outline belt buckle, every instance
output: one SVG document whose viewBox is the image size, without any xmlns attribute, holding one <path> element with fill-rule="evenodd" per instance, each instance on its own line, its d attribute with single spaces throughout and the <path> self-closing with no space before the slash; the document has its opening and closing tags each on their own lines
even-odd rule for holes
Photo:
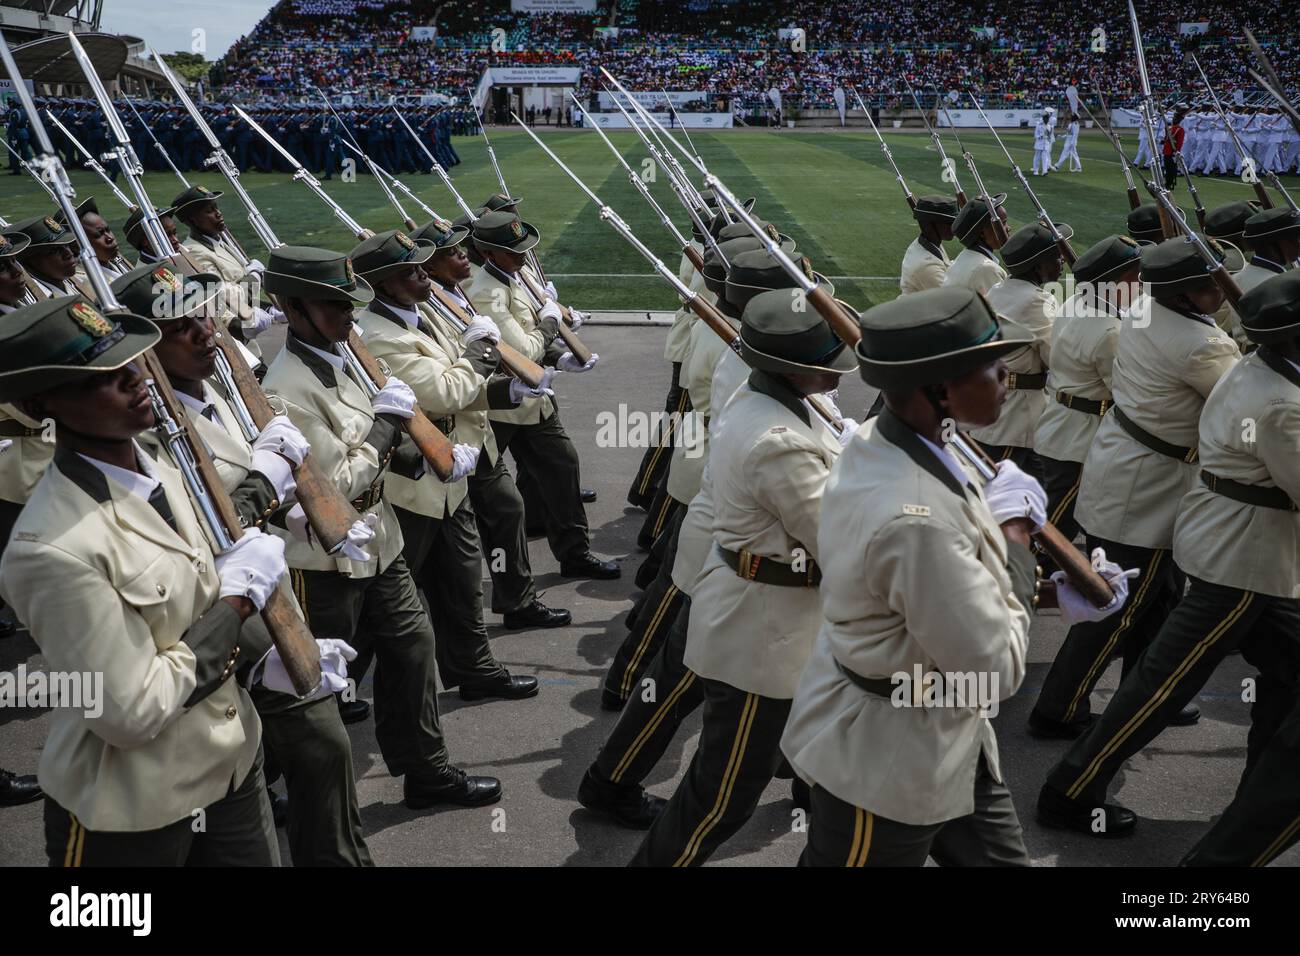
<svg viewBox="0 0 1300 956">
<path fill-rule="evenodd" d="M 738 553 L 738 574 L 743 578 L 750 581 L 755 580 L 762 558 L 745 549 L 741 549 Z"/>
<path fill-rule="evenodd" d="M 1007 389 L 1016 389 L 1017 373 L 1009 372 L 1007 380 Z"/>
<path fill-rule="evenodd" d="M 1112 404 L 1112 399 L 1102 399 L 1099 404 L 1098 417 L 1104 417 Z"/>
</svg>

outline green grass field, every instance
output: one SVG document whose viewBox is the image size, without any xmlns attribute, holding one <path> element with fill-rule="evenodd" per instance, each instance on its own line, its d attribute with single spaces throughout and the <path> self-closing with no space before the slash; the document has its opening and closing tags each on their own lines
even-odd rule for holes
<svg viewBox="0 0 1300 956">
<path fill-rule="evenodd" d="M 793 237 L 818 270 L 833 278 L 840 296 L 859 308 L 894 296 L 901 253 L 916 233 L 901 192 L 874 138 L 869 132 L 742 130 L 691 134 L 709 169 L 740 197 L 757 196 L 756 212 Z M 522 215 L 542 231 L 538 255 L 568 301 L 587 309 L 664 309 L 676 306 L 676 298 L 642 258 L 597 217 L 597 208 L 523 132 L 501 130 L 491 136 L 511 192 L 523 198 Z M 1117 157 L 1100 133 L 1083 133 L 1078 147 L 1085 171 L 1029 180 L 1054 218 L 1074 226 L 1078 251 L 1109 234 L 1124 231 L 1128 207 Z M 675 270 L 680 251 L 595 132 L 567 131 L 545 134 L 545 142 Z M 305 186 L 282 174 L 249 174 L 242 181 L 282 241 L 347 249 L 352 238 Z M 932 142 L 927 135 L 909 132 L 886 134 L 896 160 L 915 194 L 948 192 Z M 1013 229 L 1034 219 L 1032 205 L 1013 180 L 1004 157 L 989 133 L 965 135 L 989 189 L 1009 192 L 1008 209 Z M 350 215 L 375 231 L 398 226 L 397 215 L 371 177 L 362 174 L 352 184 L 335 179 L 325 186 Z M 458 138 L 453 142 L 464 162 L 453 171 L 453 182 L 473 206 L 498 188 L 481 139 Z M 48 211 L 49 201 L 30 179 L 7 178 L 0 213 L 11 222 Z M 440 214 L 453 219 L 460 211 L 436 175 L 405 177 L 406 184 Z M 1250 197 L 1250 188 L 1235 178 L 1195 180 L 1207 208 Z M 221 202 L 229 224 L 251 254 L 263 255 L 238 202 L 229 196 Z M 79 196 L 95 195 L 104 211 L 116 206 L 104 185 L 86 171 L 72 173 Z M 686 234 L 688 220 L 661 173 L 651 190 Z M 156 201 L 167 202 L 182 188 L 171 174 L 148 173 L 145 186 Z M 640 170 L 645 151 L 632 131 L 610 134 L 634 170 Z M 1026 172 L 1033 162 L 1030 136 L 1019 132 L 1003 136 Z M 949 134 L 944 145 L 958 165 L 958 177 L 969 196 L 976 190 Z M 225 187 L 219 174 L 199 173 L 190 178 L 216 189 Z M 1182 185 L 1177 196 L 1190 215 L 1193 203 Z M 1125 145 L 1135 150 L 1137 140 L 1130 134 Z M 120 224 L 125 210 L 110 220 Z"/>
</svg>

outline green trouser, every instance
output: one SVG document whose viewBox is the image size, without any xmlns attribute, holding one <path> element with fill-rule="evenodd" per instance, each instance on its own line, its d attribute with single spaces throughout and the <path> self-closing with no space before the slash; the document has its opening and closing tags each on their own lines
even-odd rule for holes
<svg viewBox="0 0 1300 956">
<path fill-rule="evenodd" d="M 352 578 L 335 572 L 289 569 L 293 588 L 311 630 L 317 638 L 341 638 L 349 643 L 360 653 L 373 653 L 376 663 L 374 683 L 375 735 L 388 770 L 395 777 L 407 775 L 419 780 L 439 780 L 446 774 L 448 759 L 437 707 L 436 647 L 433 630 L 403 557 L 398 556 L 386 569 L 369 578 Z"/>
<path fill-rule="evenodd" d="M 484 623 L 482 592 L 482 561 L 474 510 L 467 498 L 452 515 L 438 519 L 395 507 L 404 542 L 403 555 L 417 585 L 424 593 L 436 639 L 438 668 L 443 686 L 449 690 L 465 682 L 491 681 L 505 675 L 505 670 L 494 657 Z"/>
<path fill-rule="evenodd" d="M 638 507 L 649 508 L 656 491 L 666 479 L 675 432 L 681 418 L 691 407 L 688 393 L 679 383 L 682 362 L 673 362 L 671 368 L 670 384 L 665 403 L 666 418 L 661 420 L 657 435 L 647 448 L 627 496 L 628 502 Z"/>
<path fill-rule="evenodd" d="M 974 784 L 974 811 L 969 814 L 936 824 L 918 825 L 899 823 L 840 800 L 821 787 L 812 787 L 808 842 L 799 860 L 799 866 L 870 867 L 899 866 L 921 867 L 930 856 L 941 866 L 1030 866 L 1029 860 L 1011 794 L 1006 785 L 993 779 L 981 752 Z"/>
<path fill-rule="evenodd" d="M 676 620 L 685 614 L 683 610 L 690 598 L 673 583 L 671 573 L 676 554 L 678 533 L 682 517 L 680 513 L 663 546 L 664 551 L 658 574 L 650 583 L 635 606 L 628 633 L 620 645 L 605 677 L 603 690 L 624 700 L 634 696 L 643 673 L 663 646 Z"/>
<path fill-rule="evenodd" d="M 284 776 L 289 802 L 287 831 L 293 866 L 373 866 L 361 827 L 350 740 L 343 725 L 333 695 L 293 706 L 278 707 L 294 699 L 258 686 L 252 695 L 262 721 L 268 785 Z"/>
<path fill-rule="evenodd" d="M 536 590 L 531 570 L 525 526 L 525 505 L 513 478 L 501 457 L 489 465 L 486 455 L 481 455 L 476 473 L 468 478 L 468 489 L 482 546 L 482 554 L 486 557 L 492 582 L 491 611 L 503 614 L 527 608 L 536 598 Z"/>
<path fill-rule="evenodd" d="M 530 483 L 536 488 L 535 501 L 542 505 L 542 517 L 551 551 L 559 562 L 579 557 L 589 551 L 589 530 L 584 506 L 581 500 L 580 469 L 577 451 L 562 425 L 557 411 L 533 425 L 516 425 L 500 422 L 491 423 L 501 455 L 509 448 L 520 468 L 518 482 L 525 501 L 531 495 L 525 490 Z M 485 539 L 485 550 L 491 551 Z"/>
<path fill-rule="evenodd" d="M 47 797 L 44 806 L 44 834 L 49 867 L 209 866 L 216 867 L 280 866 L 280 856 L 259 752 L 253 767 L 239 786 L 232 786 L 228 794 L 204 808 L 201 818 L 197 813 L 158 829 L 130 832 L 89 831 L 70 812 Z M 164 778 L 157 785 L 166 787 Z"/>
</svg>

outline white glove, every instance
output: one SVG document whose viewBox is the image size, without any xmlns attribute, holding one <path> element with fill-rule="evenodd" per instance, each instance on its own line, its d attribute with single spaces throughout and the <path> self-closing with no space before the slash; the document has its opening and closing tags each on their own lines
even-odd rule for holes
<svg viewBox="0 0 1300 956">
<path fill-rule="evenodd" d="M 245 267 L 245 274 L 260 274 L 265 272 L 266 267 L 259 259 L 252 259 Z"/>
<path fill-rule="evenodd" d="M 13 443 L 13 439 L 4 439 L 0 441 L 0 453 L 1 453 L 10 447 Z"/>
<path fill-rule="evenodd" d="M 1098 608 L 1087 599 L 1071 584 L 1063 571 L 1055 571 L 1050 578 L 1056 584 L 1058 602 L 1063 618 L 1068 626 L 1084 622 L 1099 621 L 1119 611 L 1125 604 L 1129 590 L 1129 580 L 1138 576 L 1141 570 L 1136 568 L 1124 570 L 1117 563 L 1108 561 L 1103 548 L 1095 548 L 1091 554 L 1092 566 L 1109 584 L 1114 595 L 1112 601 L 1104 607 Z"/>
<path fill-rule="evenodd" d="M 287 324 L 288 320 L 287 315 L 280 309 L 276 306 L 273 305 L 268 311 L 272 318 L 274 324 Z"/>
<path fill-rule="evenodd" d="M 552 318 L 558 323 L 563 321 L 561 310 L 556 302 L 552 301 L 547 301 L 539 311 L 539 319 Z"/>
<path fill-rule="evenodd" d="M 511 379 L 509 387 L 509 396 L 511 401 L 516 404 L 521 403 L 525 398 L 534 397 L 540 397 L 544 395 L 553 396 L 554 392 L 550 386 L 557 372 L 555 368 L 544 368 L 542 380 L 536 389 L 517 379 Z"/>
<path fill-rule="evenodd" d="M 454 463 L 452 473 L 446 481 L 449 483 L 461 480 L 474 472 L 481 451 L 481 447 L 464 444 L 456 444 L 453 448 L 453 457 Z"/>
<path fill-rule="evenodd" d="M 576 309 L 570 308 L 569 313 L 569 326 L 571 330 L 578 330 L 585 321 L 589 318 L 589 314 L 580 311 Z"/>
<path fill-rule="evenodd" d="M 843 418 L 841 423 L 842 427 L 842 431 L 838 437 L 842 448 L 847 446 L 853 437 L 859 427 L 859 423 L 855 420 L 850 418 Z"/>
<path fill-rule="evenodd" d="M 253 442 L 253 449 L 270 451 L 285 458 L 296 467 L 301 466 L 310 450 L 310 444 L 298 428 L 284 415 L 276 415 L 267 424 Z"/>
<path fill-rule="evenodd" d="M 495 343 L 500 342 L 501 336 L 499 328 L 492 319 L 482 315 L 476 315 L 461 336 L 463 344 L 468 345 L 472 342 L 486 338 Z"/>
<path fill-rule="evenodd" d="M 413 418 L 416 402 L 415 395 L 411 388 L 398 378 L 390 377 L 383 388 L 372 398 L 372 409 L 376 414 L 385 413 L 394 414 L 405 419 Z"/>
<path fill-rule="evenodd" d="M 316 639 L 320 655 L 321 681 L 317 688 L 305 697 L 318 700 L 328 694 L 339 692 L 347 688 L 347 663 L 356 659 L 357 653 L 350 645 L 340 639 Z M 272 647 L 254 672 L 253 682 L 259 682 L 268 689 L 295 697 L 299 696 L 289 677 L 277 648 Z"/>
<path fill-rule="evenodd" d="M 558 293 L 556 287 L 553 282 L 547 281 L 545 288 L 547 295 L 553 300 L 558 301 Z"/>
<path fill-rule="evenodd" d="M 373 556 L 364 548 L 374 537 L 380 515 L 368 512 L 365 516 L 353 522 L 346 536 L 330 553 L 343 555 L 352 560 L 364 563 L 371 561 Z M 301 504 L 297 504 L 287 514 L 285 518 L 286 529 L 296 538 L 315 547 L 312 529 Z"/>
<path fill-rule="evenodd" d="M 260 308 L 254 308 L 249 318 L 241 320 L 240 327 L 247 339 L 252 339 L 271 326 L 274 320 L 270 312 Z"/>
<path fill-rule="evenodd" d="M 284 541 L 276 536 L 265 534 L 255 528 L 248 528 L 230 550 L 216 558 L 216 568 L 220 581 L 220 597 L 235 596 L 249 598 L 260 612 L 270 595 L 287 571 L 284 555 L 285 547 Z"/>
<path fill-rule="evenodd" d="M 995 520 L 1000 524 L 1016 518 L 1028 518 L 1036 531 L 1046 522 L 1046 494 L 1037 480 L 1024 472 L 1010 460 L 1004 460 L 998 463 L 998 473 L 984 488 L 984 496 Z"/>
<path fill-rule="evenodd" d="M 579 363 L 572 352 L 567 351 L 558 359 L 557 366 L 558 370 L 574 373 L 580 373 L 588 371 L 597 364 L 599 357 L 597 353 L 592 353 L 590 359 L 585 363 Z"/>
</svg>

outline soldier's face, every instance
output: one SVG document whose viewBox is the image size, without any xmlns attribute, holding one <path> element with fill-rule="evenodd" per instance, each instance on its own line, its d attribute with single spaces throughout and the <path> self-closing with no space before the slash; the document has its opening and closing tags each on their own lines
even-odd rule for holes
<svg viewBox="0 0 1300 956">
<path fill-rule="evenodd" d="M 1007 368 L 1004 362 L 999 359 L 963 376 L 947 382 L 948 411 L 952 418 L 963 426 L 980 427 L 991 425 L 997 420 L 1006 397 Z"/>
<path fill-rule="evenodd" d="M 102 217 L 94 213 L 87 213 L 81 220 L 84 229 L 97 258 L 102 262 L 110 262 L 120 254 L 116 238 L 111 228 Z"/>
<path fill-rule="evenodd" d="M 426 263 L 426 269 L 432 277 L 446 284 L 452 284 L 467 280 L 471 274 L 471 268 L 470 261 L 464 250 L 463 246 L 459 245 L 451 249 L 438 252 Z"/>
<path fill-rule="evenodd" d="M 215 371 L 217 350 L 212 322 L 202 314 L 177 320 L 158 323 L 163 336 L 155 347 L 155 351 L 169 378 L 175 381 L 196 382 L 211 376 Z"/>
<path fill-rule="evenodd" d="M 0 302 L 8 304 L 15 304 L 20 300 L 23 294 L 25 273 L 15 258 L 11 257 L 0 258 Z"/>
<path fill-rule="evenodd" d="M 431 282 L 421 265 L 413 265 L 385 279 L 379 286 L 385 298 L 403 305 L 409 305 L 426 300 L 430 294 Z"/>
<path fill-rule="evenodd" d="M 28 261 L 31 270 L 41 277 L 57 281 L 71 279 L 75 273 L 77 258 L 72 243 L 38 250 L 29 256 Z"/>
<path fill-rule="evenodd" d="M 335 300 L 303 300 L 305 316 L 309 323 L 308 327 L 314 331 L 329 344 L 346 341 L 354 325 L 354 303 Z M 301 334 L 299 325 L 294 325 L 294 331 L 310 343 L 315 344 L 316 336 Z"/>
<path fill-rule="evenodd" d="M 155 416 L 144 378 L 134 362 L 120 369 L 98 373 L 49 391 L 24 404 L 27 411 L 39 420 L 50 418 L 74 433 L 107 441 L 125 441 L 154 426 Z"/>
<path fill-rule="evenodd" d="M 191 214 L 190 224 L 204 235 L 218 235 L 226 229 L 224 219 L 215 202 L 208 201 L 198 204 L 196 210 Z"/>
<path fill-rule="evenodd" d="M 169 216 L 164 216 L 160 221 L 164 231 L 173 246 L 173 250 L 179 249 L 181 243 L 179 237 L 175 220 Z"/>
<path fill-rule="evenodd" d="M 1206 315 L 1211 315 L 1219 310 L 1226 300 L 1224 294 L 1216 284 L 1208 284 L 1193 291 L 1186 293 L 1186 297 L 1197 312 Z"/>
</svg>

